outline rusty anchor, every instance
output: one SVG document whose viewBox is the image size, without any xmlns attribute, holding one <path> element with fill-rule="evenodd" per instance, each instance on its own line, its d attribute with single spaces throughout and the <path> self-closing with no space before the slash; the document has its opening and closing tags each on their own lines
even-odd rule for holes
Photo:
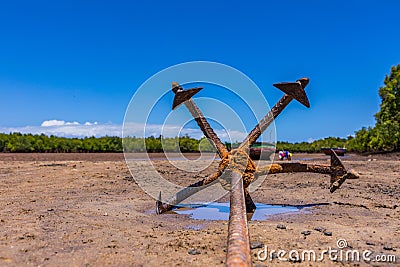
<svg viewBox="0 0 400 267">
<path fill-rule="evenodd" d="M 219 165 L 217 172 L 204 179 L 192 184 L 178 192 L 177 194 L 163 203 L 159 197 L 156 206 L 156 210 L 158 214 L 171 210 L 175 206 L 187 198 L 200 191 L 206 187 L 214 183 L 224 172 L 229 163 L 230 157 L 239 151 L 247 150 L 257 139 L 262 133 L 291 101 L 295 99 L 309 108 L 309 102 L 304 90 L 310 80 L 307 78 L 302 78 L 295 82 L 274 84 L 274 86 L 286 93 L 285 94 L 250 133 L 238 148 L 229 152 L 227 150 L 213 130 L 191 97 L 203 88 L 196 88 L 185 90 L 177 83 L 173 83 L 172 87 L 175 94 L 173 109 L 184 103 L 193 116 L 206 137 L 210 139 L 216 148 L 222 160 Z M 249 184 L 257 177 L 261 176 L 259 173 L 267 174 L 266 169 L 274 173 L 282 173 L 289 172 L 304 171 L 304 167 L 300 165 L 294 165 L 290 168 L 284 164 L 275 163 L 262 169 L 258 169 L 249 157 L 247 165 L 250 168 L 246 171 L 245 182 L 245 192 Z M 343 175 L 336 175 L 331 177 L 331 182 L 330 191 L 334 192 L 350 175 L 344 175 L 347 171 L 341 163 L 339 158 L 333 162 L 339 162 L 340 164 L 334 164 L 335 170 L 340 169 L 334 173 Z M 330 166 L 315 166 L 314 169 L 310 163 L 307 169 L 311 172 L 317 172 L 325 174 L 331 173 L 334 169 Z M 252 211 L 255 207 L 251 200 L 250 195 L 246 192 L 247 211 Z"/>
<path fill-rule="evenodd" d="M 294 82 L 288 82 L 273 84 L 285 94 L 245 138 L 238 148 L 231 151 L 227 150 L 207 121 L 200 110 L 191 98 L 202 89 L 201 87 L 184 90 L 178 83 L 172 83 L 172 89 L 175 94 L 173 109 L 183 103 L 192 115 L 205 136 L 212 141 L 221 159 L 217 172 L 206 178 L 190 185 L 177 193 L 164 204 L 161 200 L 161 191 L 156 204 L 157 215 L 170 210 L 185 199 L 202 190 L 206 187 L 217 182 L 221 182 L 229 185 L 230 197 L 230 216 L 228 234 L 228 246 L 226 262 L 227 266 L 251 266 L 251 260 L 246 212 L 251 212 L 255 210 L 255 205 L 247 189 L 249 185 L 261 176 L 270 173 L 305 172 L 312 172 L 326 174 L 330 174 L 330 192 L 332 193 L 340 187 L 346 179 L 358 178 L 358 174 L 354 171 L 346 169 L 333 150 L 330 165 L 307 164 L 301 163 L 275 163 L 259 168 L 256 165 L 248 155 L 249 148 L 260 136 L 291 101 L 295 99 L 306 107 L 311 107 L 304 89 L 309 83 L 309 78 L 302 78 Z"/>
</svg>

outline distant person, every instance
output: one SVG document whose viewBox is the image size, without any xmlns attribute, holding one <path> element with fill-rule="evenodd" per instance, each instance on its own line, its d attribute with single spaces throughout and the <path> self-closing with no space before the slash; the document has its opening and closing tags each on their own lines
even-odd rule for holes
<svg viewBox="0 0 400 267">
<path fill-rule="evenodd" d="M 281 160 L 288 159 L 286 160 L 291 160 L 292 156 L 292 153 L 291 153 L 287 150 L 283 151 L 279 151 L 278 153 L 280 161 Z"/>
</svg>

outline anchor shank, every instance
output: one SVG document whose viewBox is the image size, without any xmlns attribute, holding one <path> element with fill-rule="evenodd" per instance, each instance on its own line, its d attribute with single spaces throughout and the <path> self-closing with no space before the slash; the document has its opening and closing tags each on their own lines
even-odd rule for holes
<svg viewBox="0 0 400 267">
<path fill-rule="evenodd" d="M 232 170 L 230 174 L 231 178 L 230 207 L 230 212 L 228 234 L 228 245 L 226 259 L 226 266 L 251 266 L 250 240 L 249 235 L 246 212 L 245 197 L 242 178 L 240 173 Z"/>
</svg>

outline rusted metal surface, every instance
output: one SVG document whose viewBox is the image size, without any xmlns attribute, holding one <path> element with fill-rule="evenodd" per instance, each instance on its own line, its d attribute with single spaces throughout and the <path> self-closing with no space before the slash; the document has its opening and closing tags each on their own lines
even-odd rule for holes
<svg viewBox="0 0 400 267">
<path fill-rule="evenodd" d="M 343 176 L 337 177 L 337 180 L 333 182 L 331 181 L 330 192 L 332 193 L 338 189 L 344 183 L 346 179 L 355 179 L 359 178 L 359 174 L 354 170 L 348 170 Z"/>
<path fill-rule="evenodd" d="M 226 266 L 232 267 L 235 266 L 251 266 L 250 240 L 249 236 L 245 202 L 243 182 L 241 175 L 239 172 L 228 170 L 231 180 L 230 203 L 230 210 L 228 234 L 228 239 L 226 259 Z"/>
<path fill-rule="evenodd" d="M 304 90 L 306 86 L 307 86 L 309 82 L 309 78 L 302 78 L 294 82 L 286 82 L 273 84 L 273 87 L 274 86 L 282 91 L 287 95 L 289 95 L 295 99 L 308 108 L 310 107 L 310 104 L 307 96 Z"/>
<path fill-rule="evenodd" d="M 196 94 L 201 90 L 204 88 L 200 87 L 194 88 L 186 90 L 183 90 L 177 89 L 176 88 L 180 85 L 174 85 L 177 86 L 173 88 L 174 93 L 175 92 L 175 95 L 172 107 L 173 110 L 181 104 L 189 100 Z M 174 92 L 174 88 L 176 90 Z"/>
<path fill-rule="evenodd" d="M 221 158 L 227 155 L 228 151 L 225 146 L 221 141 L 212 128 L 198 107 L 195 103 L 191 98 L 191 97 L 203 88 L 196 88 L 185 90 L 177 83 L 175 81 L 172 85 L 172 89 L 175 94 L 174 103 L 173 108 L 174 108 L 181 103 L 185 103 L 184 104 L 194 118 L 200 128 L 205 136 L 213 142 L 213 144 L 217 150 L 219 155 Z"/>
</svg>

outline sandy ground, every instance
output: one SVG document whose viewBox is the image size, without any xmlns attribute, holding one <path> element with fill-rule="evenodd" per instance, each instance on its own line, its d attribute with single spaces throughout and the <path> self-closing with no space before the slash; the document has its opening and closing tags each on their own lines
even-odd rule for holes
<svg viewBox="0 0 400 267">
<path fill-rule="evenodd" d="M 226 242 L 228 225 L 226 221 L 211 221 L 195 220 L 183 215 L 172 214 L 154 215 L 155 201 L 141 190 L 132 178 L 121 154 L 0 154 L 0 266 L 206 266 L 222 266 L 225 261 Z M 396 265 L 400 263 L 400 155 L 385 155 L 365 157 L 352 155 L 343 159 L 345 166 L 357 170 L 361 175 L 360 179 L 347 181 L 336 193 L 329 194 L 329 176 L 305 173 L 269 175 L 259 189 L 252 194 L 254 201 L 269 204 L 310 205 L 299 212 L 274 216 L 264 221 L 249 221 L 251 243 L 263 242 L 253 250 L 253 265 L 258 266 L 284 265 L 325 266 L 337 265 L 372 266 Z M 377 255 L 396 255 L 396 263 L 330 261 L 327 254 L 322 262 L 305 261 L 295 262 L 286 262 L 276 258 L 263 261 L 257 259 L 257 255 L 266 244 L 269 253 L 273 250 L 295 250 L 301 254 L 303 250 L 315 250 L 318 259 L 322 250 L 337 249 L 337 239 L 346 239 L 348 247 L 342 250 L 372 251 L 371 260 Z M 181 185 L 186 185 L 213 171 L 217 163 L 195 177 L 185 174 L 171 166 L 159 156 L 154 155 L 156 167 Z M 295 159 L 328 164 L 328 157 L 321 155 L 295 155 Z"/>
</svg>

